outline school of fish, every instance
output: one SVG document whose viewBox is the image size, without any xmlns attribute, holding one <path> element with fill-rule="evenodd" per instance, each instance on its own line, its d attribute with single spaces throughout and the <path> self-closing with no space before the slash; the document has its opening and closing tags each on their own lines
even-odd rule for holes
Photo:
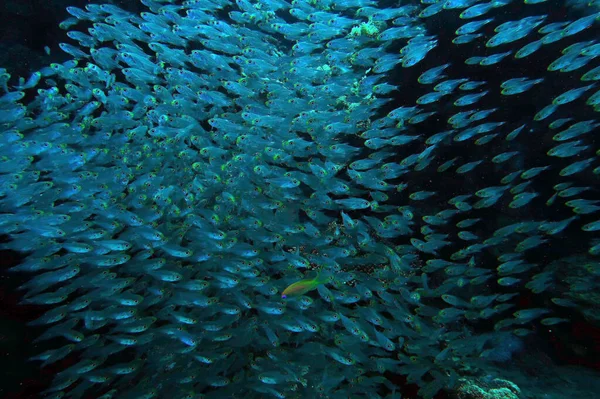
<svg viewBox="0 0 600 399">
<path fill-rule="evenodd" d="M 42 367 L 74 355 L 79 362 L 58 373 L 45 395 L 49 398 L 354 398 L 399 398 L 401 390 L 388 375 L 403 375 L 425 399 L 455 388 L 461 377 L 485 372 L 507 340 L 525 340 L 540 328 L 570 323 L 569 312 L 597 322 L 596 305 L 584 299 L 600 283 L 600 199 L 597 186 L 600 173 L 597 113 L 600 109 L 600 1 L 445 0 L 399 1 L 351 0 L 140 0 L 147 9 L 138 15 L 109 4 L 67 8 L 71 17 L 60 24 L 68 32 L 60 48 L 73 59 L 46 67 L 22 79 L 0 70 L 0 233 L 10 238 L 1 248 L 22 252 L 25 260 L 12 271 L 30 274 L 23 287 L 24 303 L 48 306 L 48 312 L 30 324 L 39 327 L 39 340 L 60 343 L 36 356 Z M 573 274 L 553 266 L 554 254 L 577 256 Z M 525 294 L 536 299 L 526 306 L 517 300 Z M 577 236 L 577 244 L 566 248 L 569 236 Z M 563 14 L 547 12 L 560 4 Z"/>
</svg>

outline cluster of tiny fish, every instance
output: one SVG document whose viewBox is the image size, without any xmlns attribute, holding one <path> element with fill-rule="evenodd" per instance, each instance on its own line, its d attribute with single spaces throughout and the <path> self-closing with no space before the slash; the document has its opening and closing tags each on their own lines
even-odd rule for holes
<svg viewBox="0 0 600 399">
<path fill-rule="evenodd" d="M 23 288 L 25 303 L 51 306 L 49 311 L 31 324 L 42 327 L 38 340 L 58 343 L 34 358 L 44 367 L 72 355 L 79 361 L 56 375 L 47 397 L 156 398 L 305 398 L 400 397 L 388 375 L 403 375 L 424 399 L 456 387 L 461 377 L 484 372 L 489 363 L 511 357 L 503 342 L 519 342 L 537 329 L 569 322 L 561 308 L 581 315 L 596 305 L 583 297 L 600 281 L 598 200 L 594 200 L 600 168 L 595 112 L 599 111 L 600 43 L 582 39 L 599 23 L 598 2 L 570 2 L 570 14 L 561 20 L 537 11 L 549 4 L 565 6 L 564 1 L 524 0 L 434 0 L 390 2 L 367 0 L 141 0 L 148 10 L 137 15 L 108 4 L 67 9 L 72 16 L 61 24 L 71 41 L 60 47 L 73 58 L 15 80 L 1 70 L 0 123 L 0 233 L 10 238 L 3 248 L 23 252 L 26 258 L 14 270 L 31 274 Z M 563 246 L 569 230 L 578 237 L 580 267 L 569 285 L 557 280 L 552 258 L 531 260 L 530 254 Z M 510 75 L 499 85 L 474 78 L 481 69 L 502 71 L 507 62 L 540 65 L 544 75 Z M 526 99 L 534 110 L 529 116 L 501 113 L 513 98 Z M 451 38 L 427 21 L 440 17 L 459 22 Z M 544 298 L 525 308 L 515 307 L 522 291 Z M 443 59 L 470 45 L 472 56 L 450 64 Z M 302 295 L 281 296 L 285 288 L 304 279 Z M 522 15 L 503 14 L 503 9 L 520 3 Z M 411 74 L 399 87 L 393 79 Z M 564 78 L 569 87 L 552 83 Z M 490 322 L 488 330 L 473 327 Z"/>
</svg>

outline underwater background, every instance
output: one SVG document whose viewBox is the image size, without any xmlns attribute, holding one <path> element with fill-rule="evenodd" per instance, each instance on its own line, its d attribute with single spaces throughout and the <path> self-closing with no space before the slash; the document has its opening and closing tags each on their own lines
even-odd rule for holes
<svg viewBox="0 0 600 399">
<path fill-rule="evenodd" d="M 600 206 L 599 182 L 600 41 L 600 1 L 504 0 L 377 1 L 373 0 L 255 0 L 5 1 L 1 3 L 0 46 L 0 398 L 600 398 Z"/>
</svg>

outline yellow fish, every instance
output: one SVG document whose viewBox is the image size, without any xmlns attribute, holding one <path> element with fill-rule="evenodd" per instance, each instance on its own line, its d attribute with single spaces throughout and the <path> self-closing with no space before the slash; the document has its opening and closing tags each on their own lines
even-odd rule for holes
<svg viewBox="0 0 600 399">
<path fill-rule="evenodd" d="M 299 296 L 313 290 L 322 284 L 329 282 L 330 277 L 324 277 L 317 273 L 317 276 L 311 279 L 304 279 L 296 282 L 288 286 L 282 293 L 281 297 L 285 299 L 289 297 Z"/>
</svg>

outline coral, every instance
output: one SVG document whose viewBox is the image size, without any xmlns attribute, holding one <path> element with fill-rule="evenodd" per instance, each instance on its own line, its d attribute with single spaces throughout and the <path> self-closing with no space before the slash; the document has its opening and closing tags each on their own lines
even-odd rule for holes
<svg viewBox="0 0 600 399">
<path fill-rule="evenodd" d="M 488 382 L 486 379 L 475 379 L 463 378 L 459 380 L 459 385 L 456 390 L 455 393 L 457 399 L 521 399 L 521 391 L 517 385 L 507 380 L 495 378 Z"/>
</svg>

